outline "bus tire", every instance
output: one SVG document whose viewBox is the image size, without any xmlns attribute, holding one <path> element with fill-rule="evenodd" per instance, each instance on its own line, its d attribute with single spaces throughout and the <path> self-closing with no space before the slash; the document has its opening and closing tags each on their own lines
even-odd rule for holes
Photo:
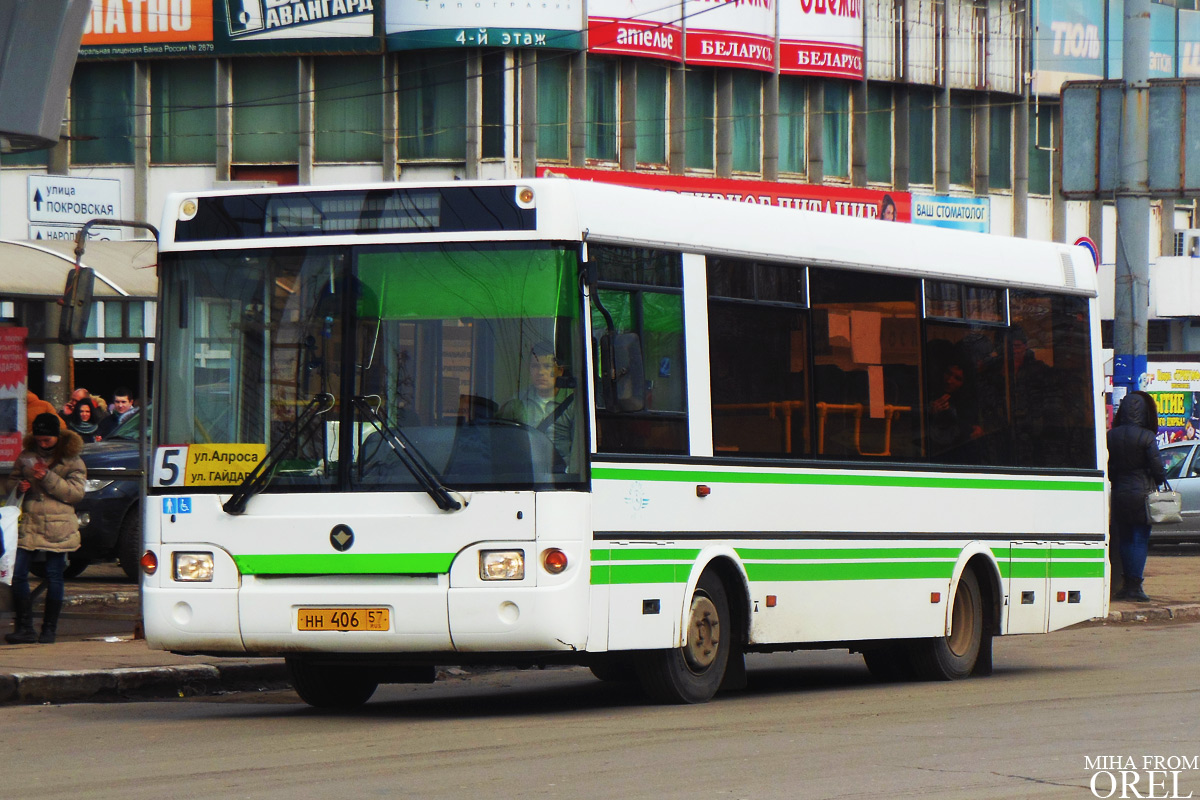
<svg viewBox="0 0 1200 800">
<path fill-rule="evenodd" d="M 679 648 L 640 652 L 634 662 L 639 682 L 644 692 L 655 702 L 681 704 L 705 703 L 714 696 L 723 680 L 733 644 L 730 610 L 725 587 L 715 573 L 707 571 L 700 578 L 689 607 L 685 645 Z"/>
<path fill-rule="evenodd" d="M 973 570 L 967 568 L 960 577 L 951 610 L 951 628 L 950 635 L 914 641 L 911 651 L 912 662 L 918 679 L 923 680 L 959 680 L 967 677 L 972 673 L 980 652 L 984 626 L 983 600 L 978 580 Z"/>
<path fill-rule="evenodd" d="M 914 680 L 915 674 L 908 648 L 901 644 L 891 644 L 889 645 L 862 651 L 862 656 L 869 672 L 877 681 L 889 683 Z"/>
<path fill-rule="evenodd" d="M 300 657 L 288 656 L 285 661 L 291 684 L 296 692 L 305 703 L 316 708 L 331 709 L 350 709 L 359 707 L 366 703 L 377 689 L 379 683 L 361 668 L 328 666 L 311 663 Z"/>
</svg>

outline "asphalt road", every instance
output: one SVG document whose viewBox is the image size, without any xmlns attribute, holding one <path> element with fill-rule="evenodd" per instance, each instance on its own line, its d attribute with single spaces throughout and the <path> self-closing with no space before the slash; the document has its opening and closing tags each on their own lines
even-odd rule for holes
<svg viewBox="0 0 1200 800">
<path fill-rule="evenodd" d="M 442 680 L 432 686 L 383 686 L 369 705 L 356 713 L 328 714 L 305 707 L 291 692 L 167 702 L 0 707 L 4 797 L 34 793 L 43 798 L 307 798 L 311 797 L 466 798 L 1092 798 L 1087 757 L 1186 756 L 1192 761 L 1177 778 L 1179 797 L 1200 791 L 1200 624 L 1101 626 L 996 641 L 996 675 L 957 683 L 882 685 L 871 681 L 859 657 L 840 652 L 800 653 L 752 657 L 748 689 L 701 706 L 648 707 L 626 688 L 596 681 L 587 670 L 500 671 Z M 1169 776 L 1159 798 L 1173 790 Z"/>
</svg>

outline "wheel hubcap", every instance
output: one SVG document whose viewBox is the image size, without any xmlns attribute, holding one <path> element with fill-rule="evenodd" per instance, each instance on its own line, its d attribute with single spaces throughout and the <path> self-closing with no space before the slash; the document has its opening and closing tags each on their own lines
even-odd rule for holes
<svg viewBox="0 0 1200 800">
<path fill-rule="evenodd" d="M 719 620 L 716 607 L 706 595 L 696 595 L 691 604 L 687 641 L 683 652 L 688 665 L 694 672 L 703 672 L 711 666 L 716 658 L 720 639 Z"/>
<path fill-rule="evenodd" d="M 970 648 L 973 636 L 974 602 L 969 592 L 961 585 L 955 596 L 952 612 L 952 619 L 951 632 L 947 639 L 947 645 L 955 656 L 961 657 L 967 654 Z"/>
</svg>

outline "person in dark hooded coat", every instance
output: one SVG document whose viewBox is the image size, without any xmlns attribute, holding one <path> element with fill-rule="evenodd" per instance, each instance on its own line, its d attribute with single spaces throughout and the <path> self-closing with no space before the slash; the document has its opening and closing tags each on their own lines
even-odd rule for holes
<svg viewBox="0 0 1200 800">
<path fill-rule="evenodd" d="M 1107 435 L 1109 458 L 1108 465 L 1111 488 L 1110 513 L 1111 527 L 1119 552 L 1123 575 L 1122 587 L 1113 598 L 1140 601 L 1149 601 L 1142 587 L 1151 526 L 1146 510 L 1145 497 L 1165 480 L 1165 472 L 1157 445 L 1158 417 L 1155 401 L 1147 392 L 1137 391 L 1129 394 L 1121 401 L 1112 428 Z"/>
</svg>

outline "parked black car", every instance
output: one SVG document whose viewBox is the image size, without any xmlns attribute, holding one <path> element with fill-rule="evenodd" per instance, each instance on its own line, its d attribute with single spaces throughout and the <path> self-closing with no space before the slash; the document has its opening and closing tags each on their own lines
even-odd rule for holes
<svg viewBox="0 0 1200 800">
<path fill-rule="evenodd" d="M 143 470 L 139 462 L 139 448 L 137 439 L 140 411 L 131 416 L 101 442 L 85 444 L 81 455 L 88 469 L 87 493 L 76 509 L 81 521 L 81 548 L 70 555 L 66 575 L 72 577 L 79 575 L 93 562 L 117 559 L 122 569 L 131 580 L 138 580 L 139 561 L 143 551 L 140 497 L 140 486 Z"/>
</svg>

